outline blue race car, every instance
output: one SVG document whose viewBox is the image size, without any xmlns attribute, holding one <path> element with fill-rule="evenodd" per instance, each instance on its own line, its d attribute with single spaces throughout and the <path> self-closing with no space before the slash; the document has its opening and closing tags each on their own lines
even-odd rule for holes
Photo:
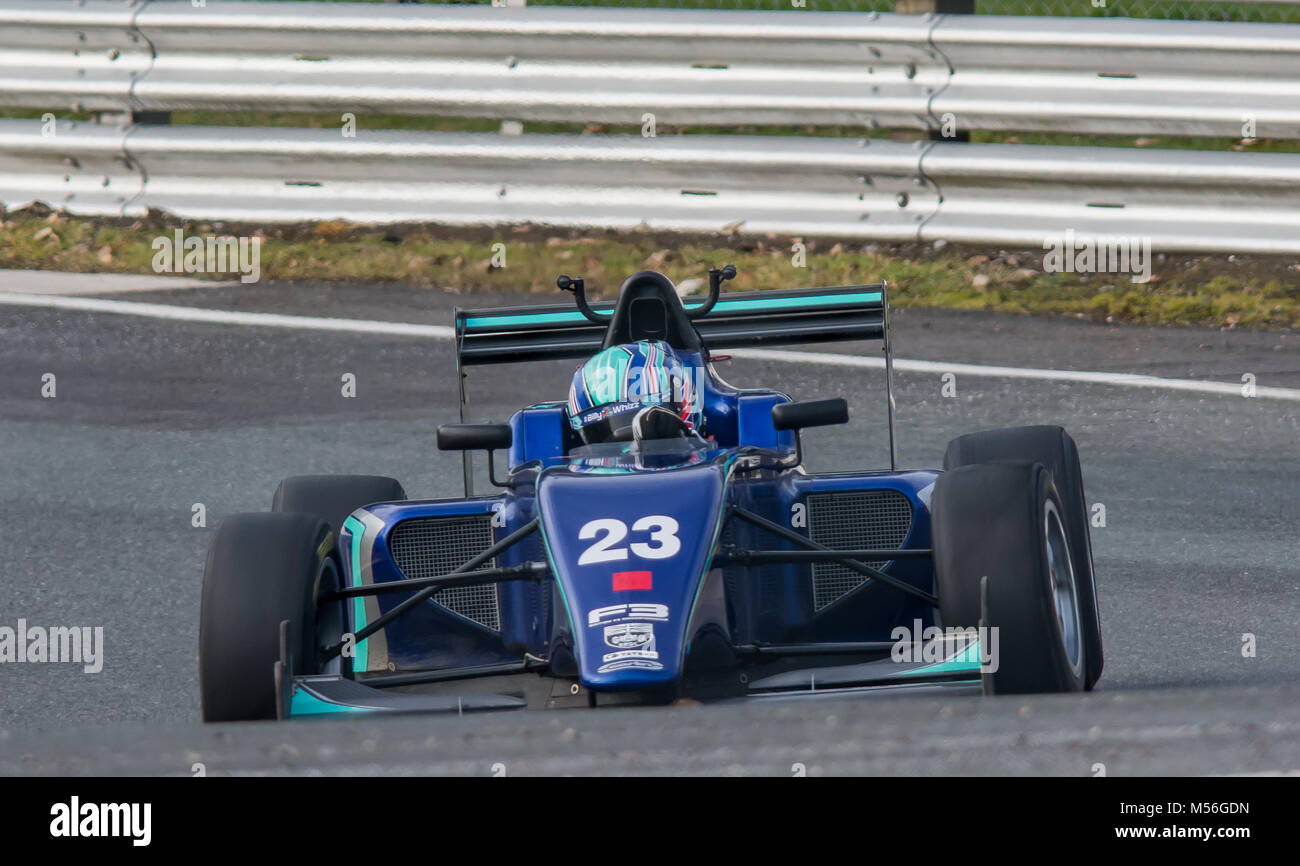
<svg viewBox="0 0 1300 866">
<path fill-rule="evenodd" d="M 1102 672 L 1103 658 L 1085 499 L 1076 444 L 1059 426 L 1021 427 L 968 434 L 949 443 L 942 471 L 896 469 L 892 393 L 886 394 L 891 469 L 817 475 L 804 471 L 799 430 L 848 421 L 843 398 L 796 402 L 778 390 L 734 388 L 717 377 L 710 349 L 838 340 L 882 340 L 887 387 L 893 383 L 886 284 L 721 294 L 735 268 L 712 269 L 707 298 L 682 301 L 669 278 L 647 270 L 627 278 L 615 303 L 589 304 L 582 280 L 559 278 L 576 304 L 455 311 L 461 422 L 437 429 L 438 448 L 464 452 L 464 498 L 410 501 L 396 479 L 371 476 L 300 476 L 281 481 L 269 511 L 224 519 L 211 542 L 204 575 L 200 629 L 200 687 L 205 721 L 287 718 L 342 712 L 448 712 L 749 699 L 902 688 L 998 693 L 1090 690 Z M 525 407 L 503 425 L 465 424 L 465 367 L 558 358 L 582 359 L 566 399 Z M 474 494 L 471 458 L 486 450 L 493 493 Z M 507 454 L 501 478 L 496 452 Z"/>
</svg>

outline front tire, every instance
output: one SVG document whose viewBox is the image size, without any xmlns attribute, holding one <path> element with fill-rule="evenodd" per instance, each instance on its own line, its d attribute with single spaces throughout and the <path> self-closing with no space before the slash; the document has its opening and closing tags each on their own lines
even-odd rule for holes
<svg viewBox="0 0 1300 866">
<path fill-rule="evenodd" d="M 1027 460 L 1042 463 L 1050 472 L 1061 499 L 1063 525 L 1071 543 L 1072 561 L 1079 587 L 1087 658 L 1086 687 L 1091 690 L 1102 674 L 1104 659 L 1088 514 L 1078 450 L 1073 438 L 1060 426 L 1041 425 L 998 429 L 963 435 L 952 440 L 945 451 L 944 469 L 949 470 L 968 465 L 1011 460 Z"/>
<path fill-rule="evenodd" d="M 1036 462 L 1017 461 L 964 466 L 944 473 L 936 483 L 932 500 L 934 562 L 943 625 L 969 628 L 984 625 L 998 630 L 982 650 L 996 649 L 994 669 L 984 675 L 994 693 L 1070 692 L 1084 689 L 1087 654 L 1080 604 L 1080 587 L 1074 568 L 1070 542 L 1064 527 L 1062 501 L 1047 468 Z M 987 595 L 981 604 L 981 582 L 987 578 Z"/>
<path fill-rule="evenodd" d="M 199 681 L 203 720 L 209 722 L 275 719 L 276 713 L 275 663 L 279 660 L 279 623 L 289 621 L 289 645 L 296 674 L 320 672 L 319 648 L 340 639 L 343 627 L 341 602 L 318 609 L 318 596 L 342 586 L 335 534 L 328 523 L 314 515 L 302 513 L 250 513 L 233 515 L 222 522 L 210 543 L 203 581 L 199 637 Z"/>
<path fill-rule="evenodd" d="M 391 477 L 363 475 L 311 475 L 289 477 L 281 481 L 273 495 L 272 512 L 299 512 L 313 514 L 328 522 L 337 538 L 340 534 L 342 523 L 357 508 L 375 503 L 406 500 L 406 494 L 401 484 Z"/>
</svg>

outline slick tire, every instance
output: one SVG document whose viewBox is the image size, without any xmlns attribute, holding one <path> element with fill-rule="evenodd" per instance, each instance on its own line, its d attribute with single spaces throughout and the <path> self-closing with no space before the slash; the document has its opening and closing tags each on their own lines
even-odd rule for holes
<svg viewBox="0 0 1300 866">
<path fill-rule="evenodd" d="M 280 656 L 280 622 L 289 621 L 288 640 L 295 674 L 320 672 L 319 647 L 342 634 L 342 604 L 327 605 L 318 612 L 317 597 L 342 585 L 334 532 L 328 523 L 315 515 L 302 513 L 246 513 L 227 517 L 218 528 L 209 547 L 202 587 L 199 638 L 199 682 L 203 719 L 210 722 L 274 719 L 276 715 L 275 664 Z"/>
<path fill-rule="evenodd" d="M 934 558 L 941 613 L 945 626 L 973 627 L 983 624 L 993 630 L 981 650 L 994 652 L 992 670 L 984 673 L 986 687 L 998 694 L 1079 691 L 1085 687 L 1086 653 L 1079 601 L 1080 592 L 1064 522 L 1064 507 L 1049 470 L 1039 462 L 1009 461 L 963 466 L 944 473 L 936 483 L 932 500 Z M 981 582 L 987 577 L 987 593 L 981 603 Z"/>
<path fill-rule="evenodd" d="M 1070 541 L 1075 572 L 1080 588 L 1080 599 L 1087 656 L 1086 687 L 1091 690 L 1102 674 L 1104 658 L 1091 543 L 1089 518 L 1077 445 L 1068 433 L 1059 426 L 1042 425 L 999 429 L 964 435 L 951 441 L 945 454 L 944 469 L 949 470 L 968 465 L 1009 460 L 1027 460 L 1041 462 L 1050 472 L 1061 498 L 1063 523 Z"/>
<path fill-rule="evenodd" d="M 344 520 L 356 509 L 373 503 L 406 500 L 406 494 L 400 483 L 390 477 L 361 475 L 311 475 L 290 477 L 281 481 L 273 495 L 272 512 L 299 512 L 313 514 L 327 521 L 338 537 Z"/>
</svg>

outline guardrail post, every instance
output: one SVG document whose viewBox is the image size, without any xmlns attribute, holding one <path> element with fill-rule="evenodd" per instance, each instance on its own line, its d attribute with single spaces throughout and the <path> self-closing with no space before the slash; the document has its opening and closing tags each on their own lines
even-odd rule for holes
<svg viewBox="0 0 1300 866">
<path fill-rule="evenodd" d="M 101 125 L 136 125 L 141 124 L 170 125 L 172 121 L 172 111 L 101 111 L 94 114 L 94 122 Z"/>
<path fill-rule="evenodd" d="M 899 14 L 975 14 L 975 0 L 895 0 L 894 11 Z M 928 139 L 938 141 L 960 141 L 967 142 L 971 139 L 968 130 L 957 130 L 947 134 L 939 130 L 931 130 L 927 133 L 903 130 L 893 130 L 890 139 L 903 141 Z"/>
<path fill-rule="evenodd" d="M 895 0 L 894 12 L 901 14 L 921 14 L 925 13 L 946 14 L 975 14 L 975 0 Z"/>
</svg>

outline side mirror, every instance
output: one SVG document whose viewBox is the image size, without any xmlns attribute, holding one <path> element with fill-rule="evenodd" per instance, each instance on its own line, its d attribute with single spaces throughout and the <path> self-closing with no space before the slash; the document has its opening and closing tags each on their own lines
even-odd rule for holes
<svg viewBox="0 0 1300 866">
<path fill-rule="evenodd" d="M 772 410 L 773 427 L 778 430 L 795 430 L 810 427 L 833 425 L 847 423 L 849 419 L 847 402 L 843 397 L 825 400 L 785 403 L 774 406 Z"/>
<path fill-rule="evenodd" d="M 498 424 L 443 424 L 436 429 L 436 440 L 438 449 L 446 451 L 493 450 L 509 448 L 512 443 L 512 430 L 510 426 Z"/>
</svg>

